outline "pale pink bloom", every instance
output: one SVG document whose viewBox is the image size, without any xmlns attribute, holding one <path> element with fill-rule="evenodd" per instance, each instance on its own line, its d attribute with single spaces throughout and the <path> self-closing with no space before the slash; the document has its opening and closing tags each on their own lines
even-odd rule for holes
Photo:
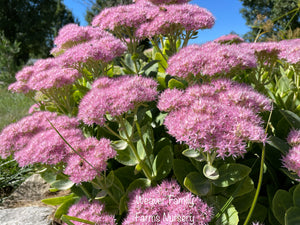
<svg viewBox="0 0 300 225">
<path fill-rule="evenodd" d="M 65 174 L 70 175 L 69 179 L 75 183 L 80 183 L 86 181 L 90 181 L 94 179 L 97 175 L 101 175 L 102 172 L 106 170 L 107 163 L 106 162 L 107 160 L 116 156 L 116 152 L 110 145 L 110 140 L 103 138 L 99 140 L 95 138 L 91 137 L 86 139 L 80 143 L 76 143 L 72 146 L 80 155 L 74 153 L 67 158 L 66 161 L 67 165 L 64 171 Z M 85 159 L 83 161 L 82 157 Z M 89 164 L 86 162 L 88 160 Z"/>
<path fill-rule="evenodd" d="M 177 141 L 186 143 L 191 148 L 201 150 L 210 153 L 214 151 L 222 158 L 230 156 L 236 157 L 243 156 L 246 152 L 246 141 L 262 142 L 266 142 L 266 135 L 262 126 L 262 119 L 256 114 L 260 112 L 271 110 L 271 104 L 270 100 L 257 92 L 253 88 L 233 82 L 229 80 L 213 80 L 211 84 L 195 85 L 187 88 L 184 92 L 176 90 L 167 90 L 159 96 L 158 109 L 169 112 L 164 121 L 169 133 L 176 138 Z"/>
<path fill-rule="evenodd" d="M 152 79 L 139 76 L 120 76 L 122 77 L 112 78 L 102 77 L 95 81 L 92 88 L 83 98 L 80 103 L 79 107 L 78 118 L 82 120 L 85 123 L 91 125 L 94 123 L 102 125 L 106 122 L 105 114 L 109 114 L 112 116 L 118 116 L 123 114 L 130 110 L 133 110 L 139 103 L 151 101 L 155 100 L 157 95 L 157 83 Z"/>
<path fill-rule="evenodd" d="M 133 2 L 139 3 L 137 4 L 141 3 L 150 2 L 156 5 L 169 4 L 181 4 L 186 3 L 192 0 L 136 0 Z"/>
<path fill-rule="evenodd" d="M 29 108 L 28 113 L 31 114 L 32 114 L 38 111 L 40 111 L 40 105 L 38 104 L 34 104 Z"/>
<path fill-rule="evenodd" d="M 76 217 L 82 219 L 91 221 L 95 223 L 95 224 L 112 225 L 116 224 L 115 221 L 114 216 L 112 215 L 107 214 L 104 210 L 105 208 L 104 204 L 100 203 L 100 202 L 95 200 L 91 202 L 90 203 L 86 197 L 82 197 L 79 202 L 76 203 L 71 206 L 68 211 L 68 216 Z M 78 221 L 73 221 L 71 222 L 75 225 L 84 225 L 87 223 L 76 222 Z"/>
<path fill-rule="evenodd" d="M 3 129 L 0 135 L 0 143 L 1 141 L 0 150 L 0 157 L 5 158 L 13 153 L 22 149 L 28 144 L 33 136 L 49 127 L 50 123 L 47 121 L 47 117 L 51 121 L 57 117 L 57 114 L 43 111 L 44 112 L 37 112 L 32 115 L 23 118 L 19 121 L 15 123 L 9 125 Z"/>
<path fill-rule="evenodd" d="M 70 68 L 66 68 L 62 67 L 60 60 L 57 58 L 50 58 L 46 59 L 41 59 L 35 62 L 34 65 L 25 67 L 17 73 L 16 77 L 17 81 L 11 85 L 10 85 L 8 89 L 17 92 L 21 92 L 26 93 L 30 91 L 39 91 L 54 88 L 58 88 L 74 83 L 77 79 L 81 77 L 81 75 L 77 70 Z"/>
<path fill-rule="evenodd" d="M 167 73 L 171 75 L 183 78 L 187 78 L 191 76 L 199 77 L 207 75 L 210 76 L 221 75 L 234 74 L 239 71 L 244 69 L 256 67 L 256 59 L 253 51 L 248 47 L 244 47 L 243 44 L 235 45 L 228 45 L 220 44 L 213 42 L 209 42 L 202 45 L 191 45 L 181 49 L 178 53 L 174 55 L 168 60 L 168 64 Z"/>
<path fill-rule="evenodd" d="M 224 35 L 214 40 L 214 42 L 222 44 L 236 44 L 244 42 L 244 39 L 238 36 L 239 35 L 231 34 L 227 34 L 229 35 Z"/>
<path fill-rule="evenodd" d="M 281 59 L 283 59 L 292 64 L 299 64 L 300 60 L 300 39 L 292 39 L 290 40 L 286 40 L 279 42 L 282 50 L 278 57 Z"/>
<path fill-rule="evenodd" d="M 171 181 L 164 181 L 159 185 L 147 189 L 143 191 L 138 189 L 129 194 L 128 214 L 123 223 L 123 225 L 134 224 L 148 225 L 149 224 L 158 224 L 162 225 L 173 224 L 195 224 L 204 225 L 209 223 L 212 218 L 213 208 L 209 207 L 205 202 L 198 197 L 193 195 L 189 192 L 184 191 L 180 192 L 180 186 L 173 180 Z"/>
<path fill-rule="evenodd" d="M 58 36 L 54 39 L 54 44 L 57 46 L 50 51 L 55 54 L 72 47 L 78 44 L 89 41 L 95 39 L 100 39 L 109 36 L 111 37 L 111 34 L 99 28 L 96 28 L 91 26 L 87 26 L 83 27 L 76 24 L 67 24 L 59 30 Z"/>
<path fill-rule="evenodd" d="M 113 32 L 119 30 L 117 29 L 123 30 L 129 28 L 136 29 L 142 24 L 153 19 L 157 15 L 159 11 L 159 7 L 154 5 L 149 2 L 146 2 L 142 4 L 121 5 L 119 6 L 103 9 L 100 14 L 95 17 L 92 22 L 92 26 L 98 26 L 103 30 L 107 29 Z"/>
<path fill-rule="evenodd" d="M 83 63 L 93 62 L 96 63 L 107 63 L 112 61 L 115 57 L 120 56 L 126 51 L 125 45 L 119 40 L 114 37 L 105 37 L 98 40 L 92 40 L 75 46 L 66 50 L 63 54 L 59 56 L 59 59 L 62 64 L 67 67 L 75 67 Z"/>
<path fill-rule="evenodd" d="M 63 161 L 68 155 L 72 153 L 72 151 L 68 145 L 64 141 L 60 136 L 54 129 L 48 128 L 50 130 L 45 130 L 40 132 L 33 136 L 31 138 L 26 146 L 22 149 L 14 154 L 14 157 L 21 167 L 32 164 L 39 163 L 50 165 L 54 165 L 58 163 Z M 72 145 L 83 141 L 84 137 L 81 130 L 76 128 L 66 129 L 58 128 L 59 132 L 68 143 Z"/>
<path fill-rule="evenodd" d="M 282 158 L 283 166 L 289 170 L 290 171 L 295 172 L 298 176 L 300 179 L 300 144 L 291 148 L 287 154 Z"/>
<path fill-rule="evenodd" d="M 147 37 L 150 38 L 156 35 L 162 34 L 163 35 L 169 35 L 182 32 L 182 30 L 191 31 L 196 31 L 200 29 L 204 29 L 211 28 L 214 24 L 215 19 L 211 13 L 207 10 L 196 5 L 186 4 L 175 4 L 173 5 L 163 5 L 163 10 L 160 8 L 159 14 L 154 18 L 148 22 L 144 23 L 137 29 L 136 34 L 139 38 L 143 38 Z"/>
<path fill-rule="evenodd" d="M 287 141 L 288 143 L 293 146 L 300 145 L 300 130 L 293 130 L 288 134 Z"/>
</svg>

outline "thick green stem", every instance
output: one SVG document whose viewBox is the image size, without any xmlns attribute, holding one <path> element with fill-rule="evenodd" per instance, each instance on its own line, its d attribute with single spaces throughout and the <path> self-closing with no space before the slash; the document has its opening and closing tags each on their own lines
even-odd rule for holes
<svg viewBox="0 0 300 225">
<path fill-rule="evenodd" d="M 261 187 L 263 178 L 263 169 L 264 165 L 265 151 L 265 145 L 263 145 L 261 159 L 260 170 L 258 183 L 254 198 L 250 209 L 246 219 L 244 223 L 244 225 L 247 225 L 249 222 L 251 218 L 253 212 L 255 208 L 257 202 Z"/>
<path fill-rule="evenodd" d="M 140 158 L 137 150 L 135 146 L 131 140 L 130 136 L 127 131 L 122 117 L 118 119 L 122 127 L 122 129 L 124 129 L 125 134 L 127 138 L 127 142 L 131 148 L 143 171 L 145 175 L 148 179 L 152 181 L 153 179 L 151 170 L 148 166 L 148 165 L 144 163 L 144 161 Z"/>
</svg>

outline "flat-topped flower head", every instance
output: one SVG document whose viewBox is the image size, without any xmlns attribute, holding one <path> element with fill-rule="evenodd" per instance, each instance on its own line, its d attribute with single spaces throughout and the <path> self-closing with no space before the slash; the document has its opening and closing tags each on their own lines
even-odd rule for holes
<svg viewBox="0 0 300 225">
<path fill-rule="evenodd" d="M 180 192 L 180 186 L 173 180 L 171 181 L 164 181 L 158 186 L 149 188 L 143 191 L 138 189 L 129 194 L 128 214 L 123 223 L 123 225 L 136 224 L 146 225 L 151 224 L 195 224 L 204 225 L 209 223 L 212 218 L 213 210 L 210 206 L 198 197 L 193 195 L 189 192 L 184 191 Z"/>
<path fill-rule="evenodd" d="M 54 39 L 54 44 L 57 46 L 51 50 L 51 53 L 55 55 L 59 54 L 61 52 L 78 44 L 89 41 L 95 39 L 100 39 L 109 36 L 111 36 L 111 34 L 101 29 L 96 27 L 88 26 L 83 27 L 76 24 L 67 24 L 59 30 L 58 36 Z"/>
<path fill-rule="evenodd" d="M 139 103 L 151 101 L 155 100 L 157 95 L 157 83 L 152 79 L 139 76 L 122 76 L 115 78 L 110 78 L 104 77 L 100 78 L 94 82 L 92 88 L 83 98 L 80 103 L 79 107 L 78 118 L 82 120 L 85 123 L 91 125 L 94 123 L 101 125 L 106 121 L 105 116 L 107 113 L 113 116 L 118 116 L 130 110 L 133 110 Z"/>
<path fill-rule="evenodd" d="M 136 31 L 136 35 L 141 38 L 150 38 L 156 35 L 167 35 L 174 34 L 177 32 L 182 32 L 182 30 L 191 31 L 196 31 L 200 29 L 204 29 L 211 28 L 214 24 L 215 20 L 212 14 L 207 10 L 196 5 L 186 4 L 175 4 L 171 5 L 164 5 L 160 7 L 160 10 L 158 15 L 150 21 L 142 24 Z"/>
<path fill-rule="evenodd" d="M 102 172 L 106 170 L 107 160 L 116 156 L 116 152 L 110 145 L 110 140 L 103 138 L 99 140 L 95 138 L 91 137 L 86 139 L 80 143 L 74 145 L 74 147 L 81 156 L 81 157 L 75 153 L 69 156 L 66 161 L 67 165 L 64 172 L 65 174 L 70 175 L 69 179 L 75 183 L 79 183 L 92 180 L 98 175 Z M 86 163 L 87 160 L 90 164 Z M 82 157 L 85 159 L 83 161 Z"/>
<path fill-rule="evenodd" d="M 181 4 L 190 2 L 192 0 L 135 0 L 134 2 L 137 4 L 141 3 L 150 2 L 156 5 L 160 5 L 165 4 L 165 5 L 174 4 Z"/>
<path fill-rule="evenodd" d="M 63 65 L 67 67 L 76 67 L 82 63 L 93 62 L 100 62 L 107 63 L 112 61 L 115 57 L 120 56 L 126 51 L 126 46 L 119 40 L 112 36 L 108 36 L 97 40 L 92 40 L 75 46 L 67 50 L 59 57 Z"/>
<path fill-rule="evenodd" d="M 41 149 L 46 148 L 46 144 L 49 148 L 49 144 L 55 139 L 60 138 L 59 136 L 52 135 L 48 133 L 49 130 L 53 130 L 49 121 L 51 121 L 56 128 L 61 131 L 68 130 L 76 130 L 79 123 L 76 118 L 70 118 L 66 116 L 59 116 L 55 113 L 48 112 L 44 111 L 40 111 L 33 114 L 24 118 L 17 122 L 9 125 L 4 129 L 0 135 L 0 140 L 2 144 L 0 147 L 0 156 L 4 158 L 16 152 L 22 151 L 28 147 L 34 152 L 38 151 L 35 149 Z M 24 158 L 29 158 L 26 160 L 37 160 L 27 156 L 30 154 L 29 150 L 26 150 L 26 154 L 23 155 Z M 46 136 L 51 139 L 42 138 Z M 37 134 L 39 138 L 35 139 Z M 41 144 L 42 141 L 45 144 Z M 81 133 L 81 137 L 83 137 Z M 31 145 L 31 147 L 27 146 Z"/>
<path fill-rule="evenodd" d="M 54 88 L 58 88 L 74 83 L 77 79 L 81 77 L 81 75 L 77 70 L 70 68 L 63 68 L 58 58 L 49 58 L 47 59 L 41 59 L 35 62 L 33 66 L 24 67 L 21 71 L 17 73 L 16 78 L 17 81 L 11 85 L 10 85 L 8 89 L 17 92 L 21 92 L 26 93 L 30 91 L 37 91 L 49 89 Z"/>
<path fill-rule="evenodd" d="M 290 149 L 289 150 L 287 154 L 282 158 L 283 166 L 289 170 L 290 171 L 296 173 L 300 181 L 300 144 L 295 146 Z"/>
<path fill-rule="evenodd" d="M 300 130 L 293 130 L 288 134 L 287 141 L 288 143 L 293 146 L 300 145 Z"/>
<path fill-rule="evenodd" d="M 286 60 L 288 63 L 300 65 L 300 39 L 292 39 L 290 40 L 284 40 L 280 42 L 279 43 L 281 47 L 282 50 L 279 55 L 279 58 L 282 59 Z"/>
<path fill-rule="evenodd" d="M 115 225 L 116 223 L 113 215 L 111 215 L 107 214 L 104 210 L 105 206 L 101 203 L 100 202 L 95 200 L 91 202 L 85 197 L 82 197 L 79 202 L 76 203 L 71 206 L 68 211 L 68 216 L 76 217 L 81 219 L 88 220 L 95 223 L 96 224 L 111 225 Z M 83 225 L 86 224 L 81 222 L 75 221 L 71 222 L 75 225 Z"/>
<path fill-rule="evenodd" d="M 213 80 L 210 84 L 196 85 L 187 88 L 185 92 L 176 90 L 167 90 L 159 96 L 158 109 L 169 112 L 165 119 L 164 123 L 168 130 L 169 134 L 175 137 L 178 142 L 184 142 L 191 148 L 211 153 L 215 151 L 218 157 L 222 158 L 231 156 L 236 157 L 245 155 L 246 149 L 246 141 L 261 142 L 266 142 L 266 135 L 262 126 L 262 119 L 256 114 L 260 112 L 271 110 L 271 104 L 270 100 L 257 92 L 253 88 L 233 82 L 229 80 Z M 182 101 L 176 99 L 176 97 L 182 99 Z M 178 121 L 184 121 L 184 123 L 178 123 Z"/>
<path fill-rule="evenodd" d="M 31 165 L 36 163 L 40 163 L 50 165 L 54 165 L 63 161 L 73 152 L 69 147 L 54 129 L 49 128 L 49 130 L 45 130 L 37 133 L 36 135 L 32 136 L 30 140 L 26 146 L 22 149 L 14 154 L 14 159 L 18 162 L 19 166 Z M 65 129 L 59 128 L 59 133 L 63 136 L 66 141 L 72 145 L 76 143 L 81 143 L 84 139 L 84 137 L 81 130 L 75 127 L 73 128 Z M 55 122 L 55 126 L 58 124 Z"/>
<path fill-rule="evenodd" d="M 238 36 L 239 35 L 232 34 L 228 34 L 230 35 L 224 35 L 214 40 L 214 42 L 221 44 L 236 44 L 244 42 L 244 39 Z"/>
<path fill-rule="evenodd" d="M 146 2 L 142 4 L 121 5 L 119 6 L 103 9 L 100 14 L 95 17 L 92 22 L 92 26 L 98 26 L 104 30 L 108 29 L 108 30 L 113 32 L 118 32 L 118 28 L 119 29 L 123 30 L 123 28 L 131 28 L 136 29 L 142 24 L 153 19 L 157 15 L 159 11 L 159 7 L 154 5 L 149 2 Z"/>
<path fill-rule="evenodd" d="M 227 76 L 243 69 L 252 68 L 256 67 L 256 59 L 253 50 L 247 47 L 243 47 L 243 44 L 235 45 L 228 45 L 220 44 L 213 42 L 209 42 L 202 45 L 191 45 L 181 49 L 178 53 L 174 55 L 168 60 L 168 64 L 167 73 L 171 75 L 183 78 L 195 77 L 199 78 L 202 76 L 214 76 L 223 75 Z"/>
<path fill-rule="evenodd" d="M 283 166 L 289 170 L 297 174 L 300 180 L 300 130 L 291 130 L 289 134 L 288 133 L 287 141 L 292 147 L 285 156 L 282 157 Z"/>
</svg>

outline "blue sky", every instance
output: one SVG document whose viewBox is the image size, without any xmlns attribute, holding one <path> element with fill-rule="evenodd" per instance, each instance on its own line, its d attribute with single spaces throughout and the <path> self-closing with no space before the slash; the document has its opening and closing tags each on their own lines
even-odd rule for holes
<svg viewBox="0 0 300 225">
<path fill-rule="evenodd" d="M 233 31 L 240 35 L 244 34 L 250 30 L 246 25 L 246 21 L 239 12 L 242 7 L 241 1 L 237 0 L 193 0 L 189 3 L 198 5 L 201 7 L 208 9 L 215 16 L 216 20 L 214 27 L 211 29 L 207 29 L 199 32 L 199 37 L 196 39 L 189 42 L 190 43 L 204 43 L 211 40 L 215 39 L 223 35 L 228 34 Z M 80 21 L 80 25 L 85 26 L 87 24 L 84 18 L 86 10 L 88 6 L 84 0 L 64 0 L 65 5 L 72 11 L 74 16 Z"/>
</svg>

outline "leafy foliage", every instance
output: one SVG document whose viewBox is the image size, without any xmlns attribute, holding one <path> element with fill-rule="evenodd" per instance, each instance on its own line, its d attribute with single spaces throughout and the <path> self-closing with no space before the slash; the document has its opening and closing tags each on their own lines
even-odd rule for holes
<svg viewBox="0 0 300 225">
<path fill-rule="evenodd" d="M 299 11 L 299 1 L 295 0 L 270 0 L 266 1 L 262 0 L 240 0 L 242 3 L 244 8 L 240 11 L 246 20 L 248 25 L 252 27 L 252 31 L 248 32 L 245 36 L 245 38 L 253 42 L 258 35 L 263 35 L 260 40 L 265 40 L 268 38 L 276 38 L 282 39 L 286 38 L 286 34 L 281 32 L 289 30 L 293 31 L 299 28 L 300 24 L 299 20 L 300 16 Z"/>
<path fill-rule="evenodd" d="M 2 31 L 7 39 L 12 43 L 20 43 L 19 45 L 20 51 L 14 56 L 14 60 L 17 65 L 21 65 L 27 62 L 29 58 L 49 57 L 48 53 L 53 46 L 52 39 L 57 35 L 58 31 L 62 26 L 75 21 L 71 12 L 64 5 L 61 0 L 32 0 L 28 1 L 18 0 L 8 0 L 6 1 L 1 1 L 0 6 L 0 31 Z"/>
</svg>

